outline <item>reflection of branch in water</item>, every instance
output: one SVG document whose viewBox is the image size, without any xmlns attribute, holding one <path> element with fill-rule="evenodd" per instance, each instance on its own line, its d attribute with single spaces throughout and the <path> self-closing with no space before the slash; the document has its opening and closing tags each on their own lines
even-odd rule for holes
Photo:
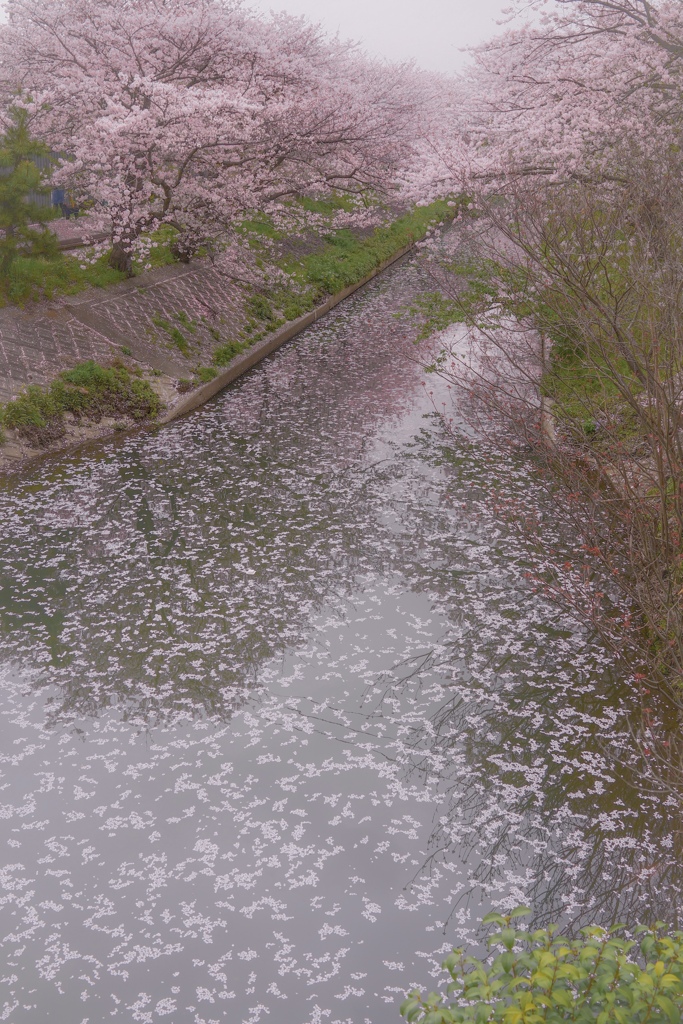
<svg viewBox="0 0 683 1024">
<path fill-rule="evenodd" d="M 466 683 L 445 682 L 441 691 L 448 696 L 431 715 L 428 726 L 413 724 L 402 762 L 404 773 L 440 779 L 442 802 L 430 841 L 433 847 L 412 880 L 432 872 L 437 863 L 455 858 L 471 866 L 469 886 L 454 899 L 447 922 L 478 893 L 488 901 L 503 896 L 514 875 L 542 922 L 570 913 L 576 928 L 589 921 L 624 919 L 630 924 L 652 915 L 671 920 L 683 878 L 678 827 L 662 804 L 648 799 L 654 792 L 633 761 L 639 750 L 632 740 L 628 708 L 620 713 L 623 696 L 615 682 L 606 679 L 602 692 L 585 687 L 580 679 L 564 693 L 551 684 L 518 682 L 501 700 L 502 686 L 481 687 L 471 677 Z M 384 680 L 383 692 L 373 702 L 372 717 L 380 717 L 384 703 L 448 660 L 431 656 L 413 660 L 411 673 Z M 616 715 L 604 719 L 611 700 Z M 563 725 L 570 710 L 573 728 Z"/>
<path fill-rule="evenodd" d="M 522 607 L 529 596 L 519 578 L 525 556 L 495 521 L 481 529 L 453 514 L 452 494 L 485 493 L 496 474 L 508 485 L 515 467 L 495 465 L 470 448 L 459 462 L 426 430 L 406 445 L 379 439 L 372 429 L 393 409 L 403 416 L 412 387 L 391 339 L 379 360 L 363 334 L 361 350 L 340 360 L 341 345 L 303 361 L 303 374 L 284 353 L 193 424 L 175 427 L 162 450 L 132 444 L 100 469 L 79 468 L 64 486 L 35 498 L 23 535 L 0 537 L 13 577 L 0 598 L 0 626 L 7 626 L 3 649 L 29 660 L 44 643 L 47 616 L 58 656 L 45 679 L 62 689 L 53 707 L 53 722 L 98 714 L 112 704 L 130 720 L 154 722 L 177 714 L 226 720 L 248 700 L 257 703 L 271 661 L 316 643 L 310 628 L 318 614 L 341 618 L 365 599 L 363 578 L 389 581 L 396 572 L 403 593 L 427 606 L 440 624 L 396 640 L 396 663 L 363 693 L 358 710 L 302 697 L 295 708 L 284 700 L 274 713 L 291 714 L 292 728 L 305 733 L 308 718 L 318 735 L 359 750 L 363 741 L 397 778 L 415 780 L 440 797 L 423 871 L 435 871 L 440 861 L 461 861 L 468 882 L 459 899 L 505 900 L 516 887 L 537 904 L 540 917 L 603 903 L 606 920 L 623 906 L 634 919 L 641 900 L 654 908 L 671 894 L 678 878 L 675 853 L 665 847 L 670 822 L 651 801 L 642 809 L 636 767 L 630 764 L 619 687 L 610 679 L 596 691 L 598 658 L 586 683 L 558 650 L 569 633 L 543 608 L 530 629 Z M 53 512 L 55 493 L 64 508 L 64 523 L 36 530 Z M 625 768 L 611 755 L 622 743 Z M 592 775 L 584 754 L 601 760 Z M 67 519 L 78 505 L 78 525 Z"/>
</svg>

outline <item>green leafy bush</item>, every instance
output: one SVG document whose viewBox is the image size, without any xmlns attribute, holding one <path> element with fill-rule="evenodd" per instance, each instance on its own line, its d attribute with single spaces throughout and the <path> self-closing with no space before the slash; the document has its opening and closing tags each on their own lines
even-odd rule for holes
<svg viewBox="0 0 683 1024">
<path fill-rule="evenodd" d="M 683 932 L 669 932 L 660 921 L 652 928 L 637 928 L 638 942 L 625 938 L 621 927 L 605 930 L 598 927 L 583 928 L 580 938 L 570 939 L 559 934 L 557 926 L 530 932 L 513 928 L 511 920 L 531 912 L 522 906 L 507 916 L 488 914 L 483 923 L 498 926 L 488 943 L 501 950 L 491 963 L 485 963 L 457 949 L 442 964 L 451 977 L 447 992 L 452 1001 L 447 1006 L 436 992 L 425 996 L 414 990 L 401 1005 L 401 1014 L 411 1024 L 498 1024 L 558 1024 L 562 1022 L 609 1024 L 643 1024 L 660 1020 L 678 1024 L 683 1008 Z"/>
<path fill-rule="evenodd" d="M 128 416 L 135 420 L 154 418 L 162 408 L 161 400 L 147 381 L 135 375 L 122 365 L 103 367 L 89 360 L 61 374 L 46 390 L 34 384 L 28 387 L 18 396 L 0 408 L 0 426 L 17 430 L 19 434 L 36 447 L 45 447 L 64 433 L 64 412 L 70 412 L 76 418 L 98 421 L 104 416 Z"/>
<path fill-rule="evenodd" d="M 271 305 L 267 298 L 261 294 L 256 294 L 251 296 L 246 300 L 245 307 L 248 313 L 257 318 L 263 321 L 272 322 L 275 318 Z"/>
<path fill-rule="evenodd" d="M 7 403 L 2 411 L 1 420 L 4 427 L 26 431 L 32 428 L 45 428 L 50 420 L 60 415 L 61 411 L 55 395 L 51 389 L 46 391 L 37 385 L 30 385 L 16 398 Z"/>
</svg>

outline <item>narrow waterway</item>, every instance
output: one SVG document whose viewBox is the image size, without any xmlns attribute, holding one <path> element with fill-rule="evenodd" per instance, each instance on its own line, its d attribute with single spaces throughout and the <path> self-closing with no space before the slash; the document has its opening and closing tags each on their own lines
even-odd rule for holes
<svg viewBox="0 0 683 1024">
<path fill-rule="evenodd" d="M 575 926 L 591 921 L 675 919 L 682 896 L 677 800 L 641 783 L 629 729 L 633 699 L 597 643 L 528 588 L 523 550 L 508 524 L 480 511 L 494 477 L 522 502 L 534 500 L 534 475 L 521 459 L 495 459 L 475 442 L 447 449 L 432 406 L 450 398 L 420 366 L 411 328 L 394 314 L 425 286 L 418 265 L 397 266 L 195 414 L 168 427 L 49 462 L 0 491 L 0 949 L 0 1021 L 99 1024 L 104 1021 L 329 1024 L 389 1024 L 398 1020 L 397 1001 L 408 985 L 432 986 L 441 952 L 476 933 L 477 919 L 491 908 L 530 902 L 540 921 L 562 916 Z"/>
</svg>

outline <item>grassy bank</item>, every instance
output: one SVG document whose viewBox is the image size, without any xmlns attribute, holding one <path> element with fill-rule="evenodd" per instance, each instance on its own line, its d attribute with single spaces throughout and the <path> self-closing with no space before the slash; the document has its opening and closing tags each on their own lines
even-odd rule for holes
<svg viewBox="0 0 683 1024">
<path fill-rule="evenodd" d="M 74 253 L 61 253 L 54 259 L 20 256 L 15 259 L 7 275 L 0 278 L 0 306 L 13 305 L 23 306 L 28 302 L 43 299 L 52 299 L 59 295 L 71 295 L 90 287 L 107 287 L 125 280 L 125 274 L 108 266 L 109 251 L 105 252 L 92 262 L 86 249 Z M 142 273 L 148 265 L 152 268 L 168 265 L 176 260 L 170 248 L 177 232 L 173 228 L 164 227 L 150 235 L 154 245 L 144 263 L 138 262 L 134 264 L 135 273 Z"/>
<path fill-rule="evenodd" d="M 452 220 L 455 210 L 447 201 L 438 201 L 424 207 L 419 207 L 389 224 L 376 228 L 370 236 L 360 237 L 347 230 L 339 230 L 327 236 L 318 250 L 299 258 L 290 257 L 282 260 L 280 266 L 289 276 L 290 284 L 275 288 L 267 294 L 258 293 L 248 297 L 245 304 L 248 319 L 244 329 L 239 337 L 217 347 L 212 359 L 216 367 L 226 366 L 233 358 L 272 331 L 312 310 L 330 296 L 357 283 L 400 250 L 424 237 L 429 227 Z M 204 380 L 212 368 L 203 368 Z M 271 235 L 265 224 L 262 231 Z"/>
<path fill-rule="evenodd" d="M 292 276 L 292 285 L 272 296 L 272 304 L 287 321 L 314 307 L 323 295 L 332 294 L 356 282 L 402 247 L 422 237 L 430 225 L 453 217 L 453 209 L 445 202 L 437 202 L 425 207 L 419 208 L 378 229 L 370 237 L 358 238 L 352 231 L 342 230 L 323 237 L 320 250 L 300 259 L 284 258 L 279 265 Z M 89 287 L 109 287 L 126 279 L 124 274 L 110 267 L 108 249 L 93 261 L 87 249 L 62 254 L 53 259 L 19 256 L 13 263 L 7 276 L 0 279 L 0 306 L 25 304 L 42 298 L 53 299 L 58 296 L 74 294 Z M 135 274 L 176 262 L 172 246 L 178 232 L 164 225 L 150 236 L 153 246 L 145 260 L 133 263 Z M 261 222 L 248 222 L 245 227 L 272 240 L 286 242 L 286 238 L 265 219 Z M 309 203 L 312 213 L 332 213 L 345 203 Z M 260 312 L 268 314 L 268 310 L 262 305 Z"/>
<path fill-rule="evenodd" d="M 0 440 L 4 432 L 2 428 L 13 430 L 33 447 L 45 449 L 65 433 L 65 414 L 70 414 L 73 419 L 98 422 L 104 417 L 122 417 L 139 421 L 156 418 L 161 409 L 161 401 L 148 382 L 121 364 L 106 368 L 88 360 L 62 373 L 46 389 L 35 385 L 27 388 L 16 398 L 0 406 Z"/>
<path fill-rule="evenodd" d="M 226 341 L 214 330 L 217 343 L 209 366 L 196 366 L 193 381 L 180 382 L 188 388 L 211 379 L 235 357 L 276 329 L 316 307 L 329 296 L 355 284 L 408 245 L 423 237 L 430 227 L 453 217 L 453 208 L 444 201 L 414 210 L 362 238 L 345 229 L 327 235 L 316 250 L 300 257 L 283 257 L 279 266 L 288 274 L 288 283 L 266 292 L 244 293 L 245 326 L 237 336 Z M 137 420 L 152 419 L 160 412 L 160 400 L 142 375 L 119 364 L 107 368 L 90 361 L 60 374 L 49 387 L 29 386 L 16 398 L 0 408 L 0 443 L 3 439 L 3 428 L 16 432 L 17 436 L 37 448 L 49 447 L 65 433 L 65 417 L 97 422 L 104 416 Z M 6 281 L 4 294 L 0 288 L 0 303 L 35 297 L 39 279 L 43 296 L 72 293 L 88 286 L 104 287 L 118 283 L 124 276 L 108 267 L 106 253 L 93 263 L 78 263 L 78 257 L 63 256 L 57 261 L 17 260 L 11 281 Z M 152 320 L 185 356 L 190 350 L 185 332 L 194 333 L 198 324 L 178 312 L 172 322 L 159 314 Z M 157 267 L 174 261 L 171 250 L 174 232 L 169 229 L 157 232 L 152 261 Z"/>
<path fill-rule="evenodd" d="M 355 283 L 393 255 L 396 251 L 422 238 L 430 227 L 437 223 L 452 219 L 455 210 L 445 201 L 438 201 L 427 206 L 418 208 L 385 226 L 378 227 L 368 238 L 357 238 L 348 230 L 339 231 L 327 239 L 323 249 L 304 258 L 301 273 L 303 283 L 317 292 L 316 299 L 325 294 L 331 295 Z"/>
</svg>

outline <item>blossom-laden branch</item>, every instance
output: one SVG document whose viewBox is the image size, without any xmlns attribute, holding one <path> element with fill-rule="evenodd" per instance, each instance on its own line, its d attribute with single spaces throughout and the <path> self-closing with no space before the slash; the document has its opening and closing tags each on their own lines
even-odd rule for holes
<svg viewBox="0 0 683 1024">
<path fill-rule="evenodd" d="M 165 222 L 180 226 L 185 251 L 193 251 L 210 239 L 232 246 L 236 226 L 255 211 L 267 212 L 281 225 L 297 226 L 297 197 L 348 193 L 364 212 L 363 200 L 389 200 L 395 193 L 399 168 L 408 160 L 428 91 L 412 67 L 393 67 L 367 59 L 353 45 L 326 38 L 315 25 L 284 15 L 258 20 L 235 3 L 212 0 L 141 0 L 125 5 L 112 0 L 12 0 L 0 38 L 4 106 L 26 96 L 34 133 L 65 156 L 56 179 L 93 204 L 95 213 L 111 226 L 115 263 L 129 272 L 139 237 Z"/>
</svg>

